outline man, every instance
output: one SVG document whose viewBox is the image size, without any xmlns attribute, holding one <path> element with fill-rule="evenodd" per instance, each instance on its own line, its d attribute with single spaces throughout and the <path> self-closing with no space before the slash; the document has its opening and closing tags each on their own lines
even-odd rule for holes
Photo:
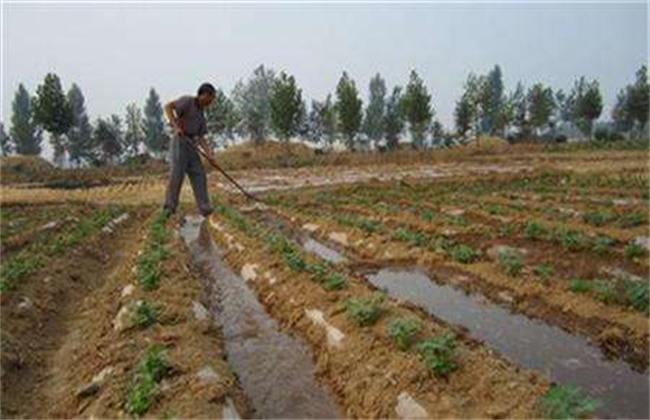
<svg viewBox="0 0 650 420">
<path fill-rule="evenodd" d="M 174 136 L 171 142 L 170 165 L 170 176 L 165 197 L 164 210 L 167 216 L 175 213 L 178 205 L 180 193 L 185 174 L 189 176 L 196 203 L 200 214 L 207 217 L 214 211 L 208 195 L 206 175 L 197 148 L 201 147 L 210 159 L 214 158 L 213 150 L 208 144 L 205 138 L 207 132 L 204 109 L 210 105 L 215 97 L 215 89 L 210 83 L 204 83 L 199 87 L 197 96 L 183 96 L 176 100 L 168 103 L 165 107 L 165 114 L 174 132 Z"/>
</svg>

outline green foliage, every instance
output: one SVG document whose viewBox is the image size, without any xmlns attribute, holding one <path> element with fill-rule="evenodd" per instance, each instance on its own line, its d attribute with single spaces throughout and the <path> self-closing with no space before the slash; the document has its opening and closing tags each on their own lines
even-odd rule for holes
<svg viewBox="0 0 650 420">
<path fill-rule="evenodd" d="M 289 245 L 283 249 L 283 258 L 285 262 L 292 270 L 297 271 L 306 271 L 307 267 L 307 263 L 302 256 L 299 251 Z"/>
<path fill-rule="evenodd" d="M 42 139 L 41 132 L 35 119 L 33 104 L 28 92 L 22 83 L 19 86 L 12 103 L 11 127 L 9 132 L 11 139 L 15 146 L 15 151 L 17 154 L 30 155 L 39 155 L 41 151 L 41 145 Z"/>
<path fill-rule="evenodd" d="M 603 280 L 593 280 L 590 285 L 593 292 L 595 292 L 596 298 L 600 301 L 607 304 L 618 303 L 623 303 L 622 298 L 617 292 L 615 284 L 609 281 Z"/>
<path fill-rule="evenodd" d="M 264 142 L 269 132 L 271 121 L 271 107 L 270 103 L 271 91 L 276 76 L 273 70 L 261 65 L 254 70 L 252 75 L 245 83 L 242 81 L 238 82 L 233 90 L 232 95 L 233 100 L 237 114 L 241 117 L 241 121 L 238 125 L 237 131 L 241 134 L 250 137 L 254 142 L 259 143 Z"/>
<path fill-rule="evenodd" d="M 584 395 L 579 388 L 568 385 L 552 385 L 540 401 L 540 406 L 543 416 L 547 418 L 558 419 L 568 419 L 589 418 L 600 405 L 599 402 Z"/>
<path fill-rule="evenodd" d="M 578 126 L 584 134 L 591 138 L 592 132 L 593 121 L 600 116 L 603 107 L 602 98 L 599 87 L 599 83 L 595 80 L 591 82 L 587 82 L 583 76 L 576 81 L 573 88 L 572 95 L 575 99 L 573 110 L 573 116 Z"/>
<path fill-rule="evenodd" d="M 126 408 L 131 415 L 140 416 L 147 412 L 153 403 L 157 389 L 157 385 L 167 374 L 170 368 L 166 359 L 164 347 L 157 345 L 150 345 L 139 363 L 134 382 L 127 397 Z"/>
<path fill-rule="evenodd" d="M 492 203 L 487 206 L 487 212 L 492 215 L 501 215 L 506 213 L 506 211 L 505 207 L 499 204 Z"/>
<path fill-rule="evenodd" d="M 579 232 L 563 227 L 556 229 L 553 233 L 553 239 L 567 249 L 573 251 L 584 249 L 587 243 L 587 239 L 584 235 Z"/>
<path fill-rule="evenodd" d="M 161 266 L 161 262 L 169 255 L 170 251 L 165 245 L 171 234 L 165 226 L 165 220 L 161 211 L 149 228 L 149 232 L 145 249 L 138 259 L 136 265 L 136 275 L 139 282 L 146 289 L 152 289 L 156 287 L 162 275 Z"/>
<path fill-rule="evenodd" d="M 587 292 L 592 289 L 591 288 L 591 282 L 587 280 L 576 278 L 572 278 L 569 282 L 569 288 L 572 292 L 579 293 L 583 293 Z"/>
<path fill-rule="evenodd" d="M 552 276 L 554 272 L 554 268 L 551 264 L 545 263 L 541 264 L 539 264 L 533 267 L 533 272 L 540 277 L 545 280 L 546 280 L 551 276 Z"/>
<path fill-rule="evenodd" d="M 325 279 L 323 283 L 323 287 L 327 290 L 339 290 L 347 287 L 347 282 L 344 275 L 337 273 L 330 273 Z"/>
<path fill-rule="evenodd" d="M 418 347 L 419 352 L 428 368 L 438 375 L 446 375 L 458 368 L 454 360 L 456 347 L 455 336 L 449 332 L 444 332 L 422 342 Z"/>
<path fill-rule="evenodd" d="M 525 236 L 530 239 L 539 239 L 547 233 L 548 229 L 541 222 L 533 221 L 529 221 L 526 225 L 524 232 Z"/>
<path fill-rule="evenodd" d="M 43 261 L 42 257 L 38 255 L 34 256 L 28 255 L 19 255 L 13 258 L 10 258 L 4 261 L 1 268 L 0 283 L 0 293 L 5 293 L 16 288 L 16 281 L 36 271 L 41 266 Z"/>
<path fill-rule="evenodd" d="M 631 213 L 620 216 L 617 221 L 617 225 L 622 228 L 628 228 L 642 225 L 646 222 L 646 218 L 644 214 L 640 213 Z"/>
<path fill-rule="evenodd" d="M 451 255 L 453 260 L 460 262 L 464 264 L 470 263 L 474 261 L 478 258 L 479 254 L 478 252 L 469 246 L 461 244 L 451 247 Z"/>
<path fill-rule="evenodd" d="M 593 251 L 597 253 L 605 253 L 609 249 L 615 244 L 615 240 L 606 236 L 597 236 L 594 240 L 593 247 Z"/>
<path fill-rule="evenodd" d="M 339 215 L 335 215 L 335 220 L 340 223 L 344 225 L 355 227 L 370 233 L 374 233 L 380 231 L 381 224 L 379 221 L 373 220 L 366 217 L 356 215 L 346 214 L 341 214 Z"/>
<path fill-rule="evenodd" d="M 167 148 L 169 141 L 168 137 L 164 130 L 165 124 L 163 117 L 163 111 L 159 96 L 155 89 L 151 88 L 148 95 L 144 109 L 144 140 L 147 150 L 158 156 L 162 155 Z"/>
<path fill-rule="evenodd" d="M 626 278 L 623 283 L 625 291 L 626 299 L 635 309 L 647 313 L 650 305 L 650 284 L 647 280 Z"/>
<path fill-rule="evenodd" d="M 286 141 L 297 133 L 299 125 L 301 121 L 301 111 L 304 111 L 302 99 L 302 91 L 297 87 L 294 76 L 288 76 L 285 72 L 281 72 L 281 74 L 275 79 L 270 92 L 270 98 L 271 122 L 274 130 L 280 139 Z"/>
<path fill-rule="evenodd" d="M 609 222 L 613 220 L 614 216 L 610 213 L 606 212 L 593 211 L 585 213 L 582 217 L 583 221 L 589 224 L 596 226 L 602 226 Z"/>
<path fill-rule="evenodd" d="M 368 326 L 374 324 L 381 314 L 383 310 L 383 303 L 385 299 L 384 295 L 380 293 L 376 293 L 370 296 L 360 297 L 352 297 L 346 300 L 345 305 L 346 311 L 349 317 L 355 321 L 360 326 Z"/>
<path fill-rule="evenodd" d="M 411 243 L 417 246 L 423 246 L 427 244 L 428 240 L 427 235 L 423 232 L 419 231 L 415 231 L 405 227 L 399 227 L 395 232 L 393 237 L 400 241 Z"/>
<path fill-rule="evenodd" d="M 354 139 L 359 130 L 362 118 L 362 101 L 359 97 L 357 89 L 353 80 L 349 77 L 347 73 L 343 72 L 342 76 L 338 83 L 336 92 L 337 100 L 335 107 L 337 113 L 338 121 L 341 133 L 346 137 L 346 145 L 351 151 L 354 146 Z"/>
<path fill-rule="evenodd" d="M 415 147 L 422 147 L 427 130 L 434 114 L 431 104 L 431 96 L 428 92 L 422 80 L 418 75 L 414 69 L 410 75 L 409 82 L 401 102 L 402 112 L 408 122 Z"/>
<path fill-rule="evenodd" d="M 388 328 L 387 330 L 389 335 L 401 350 L 408 350 L 414 342 L 418 333 L 422 330 L 422 323 L 416 318 L 405 317 L 403 318 L 394 318 L 389 321 Z"/>
<path fill-rule="evenodd" d="M 645 248 L 641 245 L 634 243 L 630 243 L 632 244 L 627 245 L 624 251 L 624 255 L 629 259 L 632 259 L 643 256 L 645 253 Z"/>
<path fill-rule="evenodd" d="M 555 108 L 554 97 L 552 89 L 543 85 L 542 83 L 537 83 L 530 88 L 527 96 L 529 119 L 529 123 L 532 128 L 541 129 L 549 124 L 549 120 Z"/>
<path fill-rule="evenodd" d="M 402 95 L 400 87 L 396 86 L 393 89 L 392 93 L 387 102 L 385 116 L 384 120 L 385 132 L 387 143 L 388 150 L 393 150 L 397 149 L 399 136 L 402 132 L 404 128 L 404 117 L 401 108 Z"/>
<path fill-rule="evenodd" d="M 36 96 L 34 99 L 34 113 L 35 121 L 45 129 L 54 135 L 59 136 L 65 134 L 73 124 L 74 118 L 71 107 L 62 89 L 61 83 L 58 76 L 52 73 L 48 73 L 45 78 L 42 84 L 37 87 Z"/>
<path fill-rule="evenodd" d="M 524 260 L 522 254 L 518 251 L 509 249 L 505 249 L 500 252 L 498 256 L 499 264 L 504 271 L 509 275 L 515 276 L 519 275 L 524 266 Z"/>
<path fill-rule="evenodd" d="M 158 317 L 161 311 L 161 305 L 155 305 L 147 301 L 138 301 L 135 305 L 134 310 L 132 314 L 132 320 L 134 325 L 141 328 L 145 328 L 150 326 L 157 322 Z"/>
<path fill-rule="evenodd" d="M 386 89 L 385 81 L 378 72 L 370 81 L 369 90 L 370 94 L 369 103 L 366 109 L 365 117 L 363 123 L 363 130 L 370 140 L 377 141 L 382 139 L 384 135 L 384 116 L 386 105 L 385 103 Z"/>
<path fill-rule="evenodd" d="M 235 108 L 233 101 L 224 93 L 222 89 L 217 88 L 214 101 L 205 110 L 207 125 L 207 129 L 209 133 L 231 139 L 234 138 L 237 125 L 240 121 L 240 117 Z"/>
<path fill-rule="evenodd" d="M 91 216 L 82 220 L 71 229 L 66 230 L 56 236 L 49 237 L 44 241 L 31 243 L 17 255 L 5 259 L 0 267 L 0 294 L 15 289 L 17 281 L 33 273 L 45 264 L 45 257 L 52 256 L 65 252 L 72 247 L 78 245 L 84 238 L 104 225 L 113 217 L 120 212 L 120 208 L 111 206 L 107 208 L 101 208 L 94 211 Z"/>
</svg>

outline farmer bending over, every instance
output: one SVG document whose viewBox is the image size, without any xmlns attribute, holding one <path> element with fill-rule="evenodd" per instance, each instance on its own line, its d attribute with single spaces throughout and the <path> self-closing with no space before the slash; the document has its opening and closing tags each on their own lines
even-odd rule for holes
<svg viewBox="0 0 650 420">
<path fill-rule="evenodd" d="M 206 175 L 197 147 L 201 147 L 210 159 L 214 158 L 213 150 L 208 144 L 205 138 L 207 132 L 204 109 L 211 104 L 215 97 L 215 89 L 210 83 L 204 83 L 199 87 L 197 96 L 183 96 L 165 105 L 165 112 L 170 125 L 173 129 L 174 135 L 171 142 L 170 161 L 170 175 L 163 209 L 168 217 L 177 210 L 182 183 L 186 172 L 189 177 L 198 209 L 200 214 L 207 217 L 214 211 L 208 195 Z"/>
</svg>

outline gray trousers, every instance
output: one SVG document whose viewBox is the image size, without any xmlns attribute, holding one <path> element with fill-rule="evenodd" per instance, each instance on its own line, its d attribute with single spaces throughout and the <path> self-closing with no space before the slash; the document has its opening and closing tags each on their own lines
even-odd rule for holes
<svg viewBox="0 0 650 420">
<path fill-rule="evenodd" d="M 164 208 L 173 213 L 177 208 L 181 189 L 186 172 L 189 177 L 194 194 L 195 200 L 200 214 L 207 216 L 213 212 L 213 208 L 208 195 L 207 186 L 206 174 L 198 152 L 195 147 L 188 143 L 190 139 L 176 136 L 171 140 L 170 155 L 170 174 L 165 199 Z"/>
</svg>

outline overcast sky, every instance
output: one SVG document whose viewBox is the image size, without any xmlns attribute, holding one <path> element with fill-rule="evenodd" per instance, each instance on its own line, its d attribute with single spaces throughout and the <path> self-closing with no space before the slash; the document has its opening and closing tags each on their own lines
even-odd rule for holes
<svg viewBox="0 0 650 420">
<path fill-rule="evenodd" d="M 599 79 L 606 105 L 603 115 L 609 115 L 617 90 L 633 80 L 635 71 L 648 60 L 648 7 L 646 2 L 578 3 L 521 3 L 405 3 L 361 4 L 357 3 L 303 4 L 296 3 L 252 4 L 197 3 L 191 4 L 85 4 L 3 3 L 2 120 L 9 124 L 12 98 L 21 81 L 32 94 L 47 72 L 58 73 L 67 91 L 73 81 L 81 87 L 91 119 L 115 113 L 123 115 L 126 104 L 136 102 L 142 107 L 149 88 L 155 86 L 164 101 L 195 91 L 200 83 L 209 80 L 229 93 L 238 79 L 247 77 L 259 63 L 294 74 L 306 98 L 322 100 L 328 92 L 333 92 L 343 69 L 353 77 L 365 101 L 370 77 L 378 71 L 385 77 L 389 90 L 396 84 L 405 85 L 410 70 L 415 67 L 432 93 L 436 116 L 448 129 L 453 123 L 453 108 L 469 72 L 484 73 L 500 63 L 508 91 L 520 80 L 528 86 L 537 81 L 568 90 L 578 76 Z"/>
</svg>

